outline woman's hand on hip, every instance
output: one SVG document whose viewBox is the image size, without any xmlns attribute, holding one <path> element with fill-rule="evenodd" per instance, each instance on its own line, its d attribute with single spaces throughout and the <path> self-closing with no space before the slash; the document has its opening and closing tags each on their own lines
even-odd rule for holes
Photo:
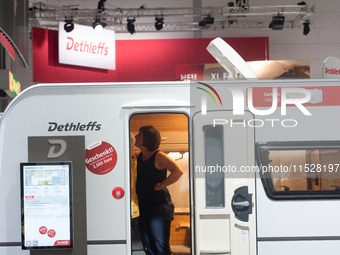
<svg viewBox="0 0 340 255">
<path fill-rule="evenodd" d="M 159 183 L 155 185 L 154 188 L 155 191 L 159 191 L 163 189 L 164 188 L 161 183 Z"/>
</svg>

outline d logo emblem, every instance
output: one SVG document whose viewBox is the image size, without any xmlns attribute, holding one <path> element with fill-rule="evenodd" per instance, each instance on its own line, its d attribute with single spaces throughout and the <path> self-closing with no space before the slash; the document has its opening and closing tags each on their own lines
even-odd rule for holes
<svg viewBox="0 0 340 255">
<path fill-rule="evenodd" d="M 57 158 L 61 156 L 65 151 L 67 147 L 67 145 L 65 141 L 60 139 L 49 139 L 48 142 L 52 145 L 54 145 L 50 149 L 47 158 Z M 59 145 L 60 147 L 59 151 L 56 151 L 56 146 L 55 145 Z"/>
</svg>

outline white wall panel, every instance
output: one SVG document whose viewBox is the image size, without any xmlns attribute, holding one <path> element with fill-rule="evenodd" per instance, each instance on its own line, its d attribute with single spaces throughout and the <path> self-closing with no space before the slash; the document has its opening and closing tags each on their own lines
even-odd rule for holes
<svg viewBox="0 0 340 255">
<path fill-rule="evenodd" d="M 323 255 L 336 254 L 335 250 L 336 251 L 340 249 L 340 241 L 300 241 L 282 242 L 259 242 L 258 247 L 258 254 L 265 255 L 288 255 L 286 254 L 295 255 L 307 254 L 310 255 Z"/>
<path fill-rule="evenodd" d="M 119 254 L 126 254 L 126 245 L 88 245 L 88 255 L 98 255 Z"/>
</svg>

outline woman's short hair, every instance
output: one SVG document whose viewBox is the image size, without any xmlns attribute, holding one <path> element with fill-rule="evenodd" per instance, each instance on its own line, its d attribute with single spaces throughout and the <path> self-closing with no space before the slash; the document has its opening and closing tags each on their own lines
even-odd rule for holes
<svg viewBox="0 0 340 255">
<path fill-rule="evenodd" d="M 160 144 L 161 140 L 160 132 L 155 128 L 152 126 L 141 126 L 139 130 L 143 135 L 143 143 L 142 145 L 146 147 L 148 151 L 154 151 L 158 149 Z"/>
</svg>

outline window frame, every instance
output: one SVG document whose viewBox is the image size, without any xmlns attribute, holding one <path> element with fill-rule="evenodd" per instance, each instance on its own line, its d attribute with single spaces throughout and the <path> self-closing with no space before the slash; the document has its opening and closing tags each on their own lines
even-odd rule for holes
<svg viewBox="0 0 340 255">
<path fill-rule="evenodd" d="M 301 150 L 332 149 L 336 149 L 340 150 L 340 141 L 277 141 L 275 142 L 257 142 L 255 145 L 255 149 L 257 166 L 260 168 L 260 166 L 269 166 L 269 160 L 268 155 L 269 151 L 278 150 Z M 272 182 L 272 178 L 269 172 L 264 173 L 261 171 L 259 171 L 260 178 L 266 194 L 270 199 L 275 200 L 304 200 L 327 199 L 340 199 L 340 190 L 328 190 L 298 191 L 294 190 L 290 191 L 277 191 L 275 190 Z M 340 158 L 339 161 L 340 164 Z"/>
</svg>

